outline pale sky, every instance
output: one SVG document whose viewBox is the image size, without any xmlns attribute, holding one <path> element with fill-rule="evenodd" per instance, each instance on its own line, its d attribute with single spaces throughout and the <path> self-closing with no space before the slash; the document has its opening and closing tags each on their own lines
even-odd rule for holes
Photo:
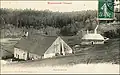
<svg viewBox="0 0 120 75">
<path fill-rule="evenodd" d="M 98 1 L 1 1 L 1 8 L 5 8 L 20 9 L 24 9 L 28 8 L 29 10 L 29 8 L 39 10 L 43 10 L 48 9 L 52 11 L 68 12 L 74 11 L 89 10 L 97 10 L 98 6 Z M 48 2 L 53 3 L 62 3 L 60 4 L 48 4 Z"/>
</svg>

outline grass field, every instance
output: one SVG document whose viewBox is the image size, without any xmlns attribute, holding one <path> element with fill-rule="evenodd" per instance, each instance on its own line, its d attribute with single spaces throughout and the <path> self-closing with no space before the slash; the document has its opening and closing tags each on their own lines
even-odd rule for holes
<svg viewBox="0 0 120 75">
<path fill-rule="evenodd" d="M 94 45 L 87 47 L 87 49 L 81 52 L 77 53 L 73 55 L 67 56 L 57 57 L 49 59 L 45 59 L 34 61 L 26 61 L 14 63 L 5 64 L 1 66 L 2 71 L 0 72 L 5 73 L 49 73 L 47 72 L 52 73 L 83 73 L 102 73 L 119 73 L 119 64 L 120 59 L 119 55 L 120 51 L 119 47 L 120 45 L 120 39 L 110 39 L 108 42 L 103 45 Z M 10 46 L 9 43 L 8 45 Z M 11 41 L 13 41 L 12 39 Z M 81 70 L 78 70 L 79 69 Z"/>
<path fill-rule="evenodd" d="M 65 64 L 72 64 L 87 63 L 102 63 L 107 62 L 108 64 L 108 62 L 116 64 L 119 64 L 120 58 L 119 56 L 120 52 L 120 47 L 119 49 L 120 43 L 120 39 L 110 39 L 108 42 L 102 45 L 94 45 L 87 47 L 87 49 L 82 51 L 82 52 L 77 53 L 73 55 L 67 56 L 57 57 L 50 59 L 45 59 L 29 62 L 23 64 L 27 64 L 29 63 L 38 65 L 42 64 L 53 65 L 62 64 L 60 65 Z M 11 48 L 10 50 L 10 52 L 12 48 L 13 50 L 13 46 L 15 43 L 14 41 L 13 44 L 10 45 L 10 44 L 5 45 L 4 47 L 7 49 L 7 48 Z M 38 64 L 39 63 L 41 64 Z"/>
<path fill-rule="evenodd" d="M 9 54 L 13 54 L 14 52 L 14 45 L 18 42 L 16 41 L 20 40 L 20 38 L 1 38 L 0 41 L 0 48 L 1 46 L 0 50 L 1 48 L 0 55 L 1 57 L 6 56 L 7 54 L 6 51 L 9 53 L 8 56 Z M 4 51 L 5 51 L 5 52 L 4 53 Z"/>
<path fill-rule="evenodd" d="M 120 43 L 120 39 L 110 39 L 108 42 L 102 45 L 93 45 L 88 48 L 88 49 L 78 53 L 68 56 L 57 57 L 49 59 L 43 59 L 35 61 L 29 61 L 21 62 L 17 63 L 17 65 L 23 63 L 23 65 L 31 64 L 30 65 L 30 66 L 34 66 L 35 63 L 37 66 L 44 65 L 56 65 L 60 64 L 58 65 L 74 64 L 87 63 L 85 64 L 96 63 L 107 63 L 120 64 L 119 62 L 120 60 L 120 56 L 119 58 L 120 51 L 119 47 Z"/>
</svg>

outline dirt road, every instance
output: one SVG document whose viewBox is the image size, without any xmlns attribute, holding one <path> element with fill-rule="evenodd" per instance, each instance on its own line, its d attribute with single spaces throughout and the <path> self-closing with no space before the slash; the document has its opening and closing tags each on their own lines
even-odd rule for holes
<svg viewBox="0 0 120 75">
<path fill-rule="evenodd" d="M 22 66 L 24 65 L 2 65 L 1 69 L 3 70 L 1 70 L 2 74 L 10 73 L 8 74 L 16 73 L 27 74 L 25 73 L 30 74 L 34 73 L 32 74 L 36 74 L 43 73 L 41 74 L 45 73 L 44 74 L 50 73 L 54 74 L 52 73 L 71 73 L 69 74 L 76 73 L 80 73 L 84 74 L 88 73 L 91 74 L 96 73 L 103 74 L 101 73 L 108 74 L 112 73 L 117 74 L 119 74 L 119 65 L 107 63 L 101 64 L 103 63 L 100 63 L 96 64 L 79 64 L 72 66 L 74 65 L 68 65 L 54 66 L 36 66 L 34 63 L 34 67 L 31 67 L 27 65 Z"/>
</svg>

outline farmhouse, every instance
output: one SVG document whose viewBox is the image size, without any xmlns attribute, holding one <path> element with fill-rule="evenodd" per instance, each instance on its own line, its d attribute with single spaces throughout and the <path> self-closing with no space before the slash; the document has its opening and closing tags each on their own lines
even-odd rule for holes
<svg viewBox="0 0 120 75">
<path fill-rule="evenodd" d="M 72 44 L 70 40 L 69 42 L 67 41 L 71 39 L 69 37 L 69 39 L 66 37 L 49 36 L 36 35 L 30 35 L 32 36 L 24 37 L 19 41 L 18 42 L 15 46 L 14 49 L 14 57 L 19 59 L 30 60 L 36 60 L 44 58 L 49 58 L 61 55 L 65 56 L 64 55 L 70 54 L 72 53 L 72 49 L 71 47 L 73 43 Z M 75 42 L 74 44 L 76 44 Z"/>
<path fill-rule="evenodd" d="M 87 35 L 86 33 L 82 38 L 82 42 L 81 43 L 82 45 L 87 44 L 104 44 L 105 39 L 104 38 L 102 35 L 97 33 L 97 32 L 98 24 L 94 31 L 94 33 L 89 33 L 89 31 L 87 31 Z"/>
<path fill-rule="evenodd" d="M 104 44 L 104 37 L 99 34 L 87 34 L 83 36 L 82 40 L 82 44 Z"/>
</svg>

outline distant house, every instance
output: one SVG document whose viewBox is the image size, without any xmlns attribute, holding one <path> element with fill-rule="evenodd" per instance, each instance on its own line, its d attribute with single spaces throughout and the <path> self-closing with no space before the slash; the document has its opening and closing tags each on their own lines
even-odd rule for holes
<svg viewBox="0 0 120 75">
<path fill-rule="evenodd" d="M 24 37 L 19 41 L 18 42 L 15 46 L 14 49 L 14 57 L 19 59 L 30 60 L 36 60 L 44 58 L 49 58 L 61 55 L 65 56 L 64 55 L 70 54 L 72 53 L 72 49 L 71 47 L 73 43 L 70 42 L 70 40 L 71 36 L 69 39 L 67 37 L 63 37 L 49 36 L 34 35 L 30 35 L 32 36 Z"/>
<path fill-rule="evenodd" d="M 104 44 L 104 37 L 102 35 L 98 34 L 87 34 L 85 35 L 84 35 L 82 39 L 82 43 L 80 44 Z"/>
<path fill-rule="evenodd" d="M 97 32 L 98 24 L 94 31 L 94 33 L 89 33 L 89 31 L 87 31 L 87 35 L 86 33 L 82 38 L 82 42 L 81 43 L 82 45 L 87 44 L 104 44 L 105 39 L 104 38 L 102 35 L 97 33 Z"/>
</svg>

